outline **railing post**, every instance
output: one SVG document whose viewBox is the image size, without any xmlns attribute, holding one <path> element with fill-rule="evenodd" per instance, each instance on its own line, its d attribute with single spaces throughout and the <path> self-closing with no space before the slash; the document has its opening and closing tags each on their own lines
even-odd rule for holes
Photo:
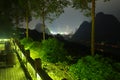
<svg viewBox="0 0 120 80">
<path fill-rule="evenodd" d="M 37 68 L 41 68 L 42 70 L 42 63 L 40 58 L 36 58 L 34 61 L 34 67 L 36 72 L 35 76 L 36 74 L 36 79 L 38 77 L 37 72 L 38 72 Z M 40 76 L 40 75 L 39 74 L 39 76 Z"/>
<path fill-rule="evenodd" d="M 29 57 L 30 59 L 30 50 L 25 50 L 24 56 L 25 54 L 26 58 L 26 66 L 27 68 L 27 64 Z"/>
<path fill-rule="evenodd" d="M 25 56 L 28 58 L 26 59 L 30 58 L 30 50 L 25 50 Z"/>
<path fill-rule="evenodd" d="M 37 67 L 42 68 L 42 63 L 40 58 L 36 58 L 35 61 L 35 67 L 37 70 Z"/>
<path fill-rule="evenodd" d="M 15 51 L 17 49 L 17 45 L 15 41 L 15 39 L 13 39 L 13 43 Z"/>
<path fill-rule="evenodd" d="M 24 55 L 25 51 L 24 45 L 20 45 L 20 48 Z"/>
<path fill-rule="evenodd" d="M 39 76 L 42 80 L 52 80 L 49 75 L 42 69 L 42 62 L 40 58 L 37 58 L 34 60 L 30 57 L 30 50 L 26 50 L 24 49 L 24 45 L 21 45 L 20 42 L 18 40 L 15 40 L 13 42 L 17 46 L 15 47 L 17 51 L 16 52 L 18 51 L 19 52 L 18 54 L 19 58 L 21 58 L 20 55 L 23 54 L 25 58 L 25 63 L 22 62 L 20 61 L 24 68 L 27 76 L 28 74 L 29 78 L 30 78 L 30 80 L 32 80 L 31 74 L 33 73 L 33 75 L 35 78 L 38 78 L 38 74 Z M 32 71 L 32 73 L 29 72 L 30 69 L 29 69 L 28 61 L 32 67 L 34 68 L 34 71 Z M 23 59 L 19 59 L 23 61 Z M 20 52 L 19 52 L 20 51 Z"/>
<path fill-rule="evenodd" d="M 42 80 L 52 80 L 48 74 L 42 69 L 42 63 L 40 58 L 36 58 L 38 59 L 35 59 L 35 67 L 36 65 L 35 69 L 36 67 L 36 72 L 38 73 Z"/>
</svg>

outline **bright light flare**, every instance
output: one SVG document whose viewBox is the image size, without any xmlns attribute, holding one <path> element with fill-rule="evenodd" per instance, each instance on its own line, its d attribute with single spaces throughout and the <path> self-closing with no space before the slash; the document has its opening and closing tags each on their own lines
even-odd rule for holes
<svg viewBox="0 0 120 80">
<path fill-rule="evenodd" d="M 56 34 L 65 35 L 69 35 L 69 33 L 67 32 L 55 32 L 51 31 L 51 34 L 56 35 Z"/>
</svg>

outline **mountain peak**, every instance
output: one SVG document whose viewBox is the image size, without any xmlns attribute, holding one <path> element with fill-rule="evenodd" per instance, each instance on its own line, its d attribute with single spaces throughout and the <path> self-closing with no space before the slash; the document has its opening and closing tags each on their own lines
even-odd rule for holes
<svg viewBox="0 0 120 80">
<path fill-rule="evenodd" d="M 120 34 L 120 30 L 119 32 L 120 28 L 120 23 L 115 16 L 109 14 L 105 14 L 102 12 L 101 12 L 97 14 L 95 20 L 95 40 L 98 41 L 109 41 L 107 42 L 112 41 L 116 41 L 120 40 L 120 36 L 119 38 Z M 79 28 L 75 33 L 72 38 L 73 40 L 78 41 L 82 40 L 83 41 L 90 41 L 91 35 L 91 21 L 90 23 L 86 21 L 84 21 L 80 26 Z"/>
<path fill-rule="evenodd" d="M 40 23 L 37 23 L 35 27 L 35 30 L 39 32 L 43 32 L 42 25 L 44 24 Z M 46 27 L 45 28 L 45 32 L 48 34 L 50 34 L 50 30 Z"/>
</svg>

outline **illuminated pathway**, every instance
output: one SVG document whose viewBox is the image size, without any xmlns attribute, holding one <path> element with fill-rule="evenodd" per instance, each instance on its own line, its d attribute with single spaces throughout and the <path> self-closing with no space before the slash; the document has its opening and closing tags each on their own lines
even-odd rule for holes
<svg viewBox="0 0 120 80">
<path fill-rule="evenodd" d="M 0 80 L 27 80 L 26 77 L 22 68 L 21 67 L 17 57 L 16 55 L 14 56 L 15 57 L 16 64 L 14 66 L 11 66 L 11 67 L 10 66 L 8 67 L 8 66 L 5 66 L 5 65 L 8 65 L 6 64 L 6 56 L 4 56 L 4 54 L 1 51 L 4 50 L 4 48 L 5 46 L 4 46 L 5 44 L 0 41 Z M 7 54 L 7 52 L 4 53 Z M 10 55 L 9 57 L 11 57 Z M 3 63 L 2 61 L 4 61 Z M 4 65 L 3 67 L 2 65 Z M 3 64 L 4 63 L 4 64 Z"/>
<path fill-rule="evenodd" d="M 17 62 L 17 63 L 14 67 L 0 68 L 0 80 L 27 80 L 23 71 L 21 67 L 20 66 L 19 62 Z M 17 58 L 17 60 L 18 60 L 18 59 Z"/>
<path fill-rule="evenodd" d="M 40 79 L 45 80 L 52 80 L 48 74 L 43 70 L 41 65 L 42 65 L 40 58 L 36 58 L 34 61 L 30 56 L 30 54 L 29 50 L 25 50 L 23 46 L 19 43 L 19 41 L 11 39 L 8 39 L 6 42 L 4 39 L 0 39 L 0 80 L 42 80 Z"/>
</svg>

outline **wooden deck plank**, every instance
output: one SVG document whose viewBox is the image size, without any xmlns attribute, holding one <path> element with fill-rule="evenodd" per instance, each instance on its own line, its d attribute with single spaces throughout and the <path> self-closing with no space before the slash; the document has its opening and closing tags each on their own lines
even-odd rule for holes
<svg viewBox="0 0 120 80">
<path fill-rule="evenodd" d="M 0 68 L 0 80 L 27 80 L 23 70 L 22 69 L 18 60 L 17 58 L 16 65 L 13 66 L 15 67 L 8 67 Z"/>
</svg>

